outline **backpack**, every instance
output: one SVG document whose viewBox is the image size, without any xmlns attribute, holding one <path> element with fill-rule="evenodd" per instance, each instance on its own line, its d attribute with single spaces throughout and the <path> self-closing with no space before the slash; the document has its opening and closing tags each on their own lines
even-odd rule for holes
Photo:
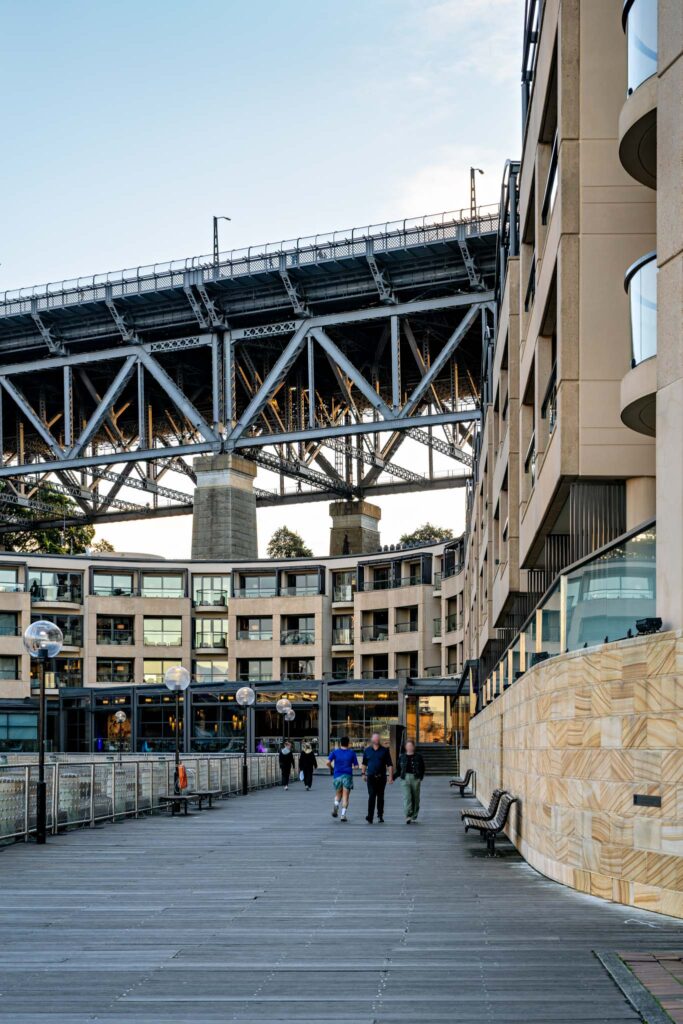
<svg viewBox="0 0 683 1024">
<path fill-rule="evenodd" d="M 185 766 L 181 764 L 178 768 L 178 788 L 182 791 L 188 787 L 188 781 L 187 774 Z"/>
</svg>

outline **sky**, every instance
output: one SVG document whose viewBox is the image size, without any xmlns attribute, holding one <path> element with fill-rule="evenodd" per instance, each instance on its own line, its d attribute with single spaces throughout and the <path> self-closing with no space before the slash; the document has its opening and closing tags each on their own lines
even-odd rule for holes
<svg viewBox="0 0 683 1024">
<path fill-rule="evenodd" d="M 520 154 L 520 73 L 523 0 L 205 0 L 195 5 L 175 0 L 1 0 L 0 85 L 6 98 L 3 112 L 5 149 L 0 175 L 0 290 L 210 252 L 213 214 L 232 217 L 220 223 L 222 249 L 469 207 L 469 167 L 485 170 L 477 179 L 479 202 L 497 202 L 504 161 Z M 458 531 L 464 528 L 464 491 L 443 491 L 425 495 L 381 497 L 383 543 L 427 519 Z M 188 516 L 155 522 L 118 524 L 97 529 L 119 549 L 189 556 L 191 522 Z M 324 504 L 259 510 L 260 548 L 279 524 L 295 525 L 318 555 L 327 552 L 329 523 Z M 405 445 L 401 461 L 410 468 L 411 449 Z"/>
</svg>

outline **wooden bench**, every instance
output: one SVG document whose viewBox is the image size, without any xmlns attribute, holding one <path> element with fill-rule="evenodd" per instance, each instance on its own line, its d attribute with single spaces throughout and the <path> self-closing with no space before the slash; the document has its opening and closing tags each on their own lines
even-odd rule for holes
<svg viewBox="0 0 683 1024">
<path fill-rule="evenodd" d="M 464 796 L 464 790 L 469 786 L 471 786 L 471 793 L 467 795 L 476 796 L 476 772 L 470 768 L 467 771 L 464 777 L 454 777 L 449 780 L 449 785 L 457 787 L 460 789 L 460 797 Z"/>
<path fill-rule="evenodd" d="M 214 797 L 221 798 L 223 794 L 221 789 L 207 789 L 201 790 L 194 791 L 191 795 L 199 797 L 199 809 L 202 810 L 202 801 L 206 799 L 208 802 L 208 807 L 212 809 L 212 802 Z"/>
<path fill-rule="evenodd" d="M 461 820 L 467 818 L 479 821 L 488 821 L 494 818 L 498 808 L 502 795 L 508 791 L 501 789 L 494 789 L 491 796 L 488 807 L 484 807 L 471 809 L 467 808 L 461 810 Z"/>
<path fill-rule="evenodd" d="M 496 814 L 489 822 L 466 817 L 464 820 L 466 833 L 471 829 L 477 830 L 482 838 L 486 840 L 489 857 L 495 855 L 495 838 L 503 832 L 508 820 L 510 809 L 513 803 L 517 802 L 517 798 L 506 792 L 502 794 Z"/>
</svg>

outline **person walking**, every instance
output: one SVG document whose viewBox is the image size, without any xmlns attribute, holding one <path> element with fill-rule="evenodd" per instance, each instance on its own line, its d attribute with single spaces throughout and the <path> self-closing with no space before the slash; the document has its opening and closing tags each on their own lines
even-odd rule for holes
<svg viewBox="0 0 683 1024">
<path fill-rule="evenodd" d="M 317 767 L 317 760 L 313 751 L 310 743 L 304 742 L 302 745 L 302 751 L 299 756 L 299 771 L 307 791 L 311 789 L 314 771 Z"/>
<path fill-rule="evenodd" d="M 340 738 L 340 746 L 332 751 L 328 756 L 327 765 L 333 772 L 333 780 L 335 792 L 332 815 L 335 819 L 339 816 L 341 821 L 347 821 L 347 813 L 350 797 L 350 793 L 353 788 L 353 768 L 358 766 L 358 760 L 355 751 L 349 748 L 350 741 L 348 735 Z"/>
<path fill-rule="evenodd" d="M 425 765 L 423 757 L 415 749 L 415 743 L 411 740 L 406 740 L 404 750 L 399 757 L 398 770 L 402 782 L 404 802 L 404 811 L 406 818 L 406 824 L 417 823 L 420 806 L 420 796 L 421 782 L 425 775 Z"/>
<path fill-rule="evenodd" d="M 362 771 L 363 779 L 367 781 L 368 797 L 368 808 L 366 820 L 369 824 L 373 823 L 376 806 L 378 821 L 384 823 L 384 799 L 387 782 L 387 771 L 389 784 L 393 784 L 393 765 L 389 749 L 381 745 L 379 733 L 374 733 L 371 738 L 371 742 L 364 752 L 362 762 Z"/>
<path fill-rule="evenodd" d="M 279 763 L 282 779 L 282 786 L 287 790 L 291 773 L 294 766 L 294 756 L 290 740 L 286 740 L 279 754 Z"/>
</svg>

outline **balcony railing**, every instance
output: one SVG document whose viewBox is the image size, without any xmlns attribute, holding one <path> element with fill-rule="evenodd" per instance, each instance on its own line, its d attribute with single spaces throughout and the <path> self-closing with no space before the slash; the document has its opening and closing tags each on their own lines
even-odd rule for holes
<svg viewBox="0 0 683 1024">
<path fill-rule="evenodd" d="M 315 643 L 315 631 L 311 629 L 290 629 L 281 631 L 280 640 L 282 645 L 309 645 Z"/>
<path fill-rule="evenodd" d="M 542 403 L 541 412 L 542 419 L 547 420 L 549 438 L 553 434 L 557 421 L 557 367 L 555 363 L 552 369 L 545 395 Z"/>
<path fill-rule="evenodd" d="M 657 354 L 657 273 L 656 252 L 650 252 L 635 262 L 626 273 L 624 285 L 629 297 L 632 357 L 632 368 Z"/>
<path fill-rule="evenodd" d="M 314 680 L 315 676 L 314 672 L 310 671 L 303 672 L 299 671 L 283 671 L 280 678 L 284 681 L 307 681 Z"/>
<path fill-rule="evenodd" d="M 122 587 L 113 587 L 109 585 L 102 585 L 95 582 L 93 585 L 92 592 L 94 596 L 113 597 L 132 597 L 137 595 L 132 586 L 126 588 Z"/>
<path fill-rule="evenodd" d="M 82 604 L 82 589 L 58 585 L 36 585 L 32 584 L 30 588 L 31 601 L 34 603 L 42 602 L 49 603 L 67 603 Z"/>
<path fill-rule="evenodd" d="M 146 598 L 180 599 L 184 598 L 186 594 L 181 590 L 175 590 L 165 589 L 161 587 L 156 587 L 148 585 L 143 585 L 142 592 L 142 596 Z"/>
<path fill-rule="evenodd" d="M 228 590 L 202 589 L 196 591 L 193 600 L 194 606 L 213 607 L 227 607 L 228 601 Z"/>
<path fill-rule="evenodd" d="M 658 19 L 657 0 L 626 0 L 622 13 L 622 24 L 627 36 L 627 77 L 628 93 L 630 94 L 646 80 L 656 74 L 658 69 Z"/>
<path fill-rule="evenodd" d="M 25 588 L 24 584 L 16 582 L 12 583 L 6 582 L 4 583 L 0 583 L 0 593 L 7 593 L 24 592 Z"/>
<path fill-rule="evenodd" d="M 244 682 L 268 682 L 272 681 L 272 669 L 269 673 L 264 671 L 258 674 L 247 672 L 238 672 L 237 675 L 238 680 Z"/>
<path fill-rule="evenodd" d="M 388 669 L 371 669 L 367 670 L 363 670 L 360 677 L 365 680 L 378 679 L 389 679 L 389 674 Z"/>
<path fill-rule="evenodd" d="M 354 633 L 352 627 L 343 627 L 333 629 L 332 634 L 332 644 L 340 646 L 352 646 L 354 642 Z"/>
<path fill-rule="evenodd" d="M 241 629 L 237 631 L 237 639 L 247 641 L 257 641 L 259 640 L 272 641 L 273 637 L 272 627 L 269 629 L 255 630 Z"/>
<path fill-rule="evenodd" d="M 433 584 L 433 590 L 436 592 L 440 592 L 442 588 L 442 581 L 445 575 L 445 574 L 440 571 L 434 573 Z"/>
<path fill-rule="evenodd" d="M 281 596 L 291 597 L 312 596 L 318 595 L 320 592 L 320 588 L 318 584 L 312 585 L 288 587 L 281 588 Z"/>
<path fill-rule="evenodd" d="M 364 641 L 385 641 L 388 639 L 389 629 L 388 625 L 368 625 L 361 627 L 361 639 Z"/>
<path fill-rule="evenodd" d="M 559 134 L 556 128 L 552 146 L 548 171 L 542 204 L 541 219 L 543 225 L 547 224 L 553 209 L 557 193 L 558 185 L 559 155 Z"/>
<path fill-rule="evenodd" d="M 441 666 L 429 666 L 424 669 L 422 674 L 420 678 L 427 678 L 442 677 L 443 673 Z"/>
<path fill-rule="evenodd" d="M 327 680 L 337 680 L 341 681 L 355 678 L 353 669 L 349 668 L 344 670 L 336 670 L 332 672 L 325 673 L 324 678 Z"/>
<path fill-rule="evenodd" d="M 436 638 L 441 637 L 442 633 L 442 621 L 441 617 L 433 619 L 433 636 Z"/>
<path fill-rule="evenodd" d="M 412 621 L 400 622 L 395 623 L 395 633 L 412 633 L 418 631 L 418 624 L 417 620 L 410 620 Z"/>
<path fill-rule="evenodd" d="M 173 634 L 168 634 L 160 632 L 152 632 L 145 630 L 143 636 L 143 642 L 146 646 L 169 647 L 175 647 L 182 646 L 182 635 L 180 632 Z"/>
<path fill-rule="evenodd" d="M 236 588 L 233 593 L 234 598 L 271 598 L 277 596 L 277 588 L 274 583 L 272 586 L 265 586 L 258 588 Z"/>
<path fill-rule="evenodd" d="M 362 587 L 362 591 L 374 591 L 392 589 L 394 580 L 389 579 L 376 579 L 378 580 L 364 581 Z"/>
<path fill-rule="evenodd" d="M 23 629 L 19 626 L 0 626 L 0 638 L 7 637 L 19 637 L 23 635 Z"/>
<path fill-rule="evenodd" d="M 195 634 L 194 643 L 195 649 L 225 649 L 227 646 L 227 634 L 220 634 L 199 632 Z"/>
<path fill-rule="evenodd" d="M 528 312 L 533 304 L 536 288 L 536 253 L 534 252 L 531 263 L 525 296 L 524 305 L 525 312 Z"/>
<path fill-rule="evenodd" d="M 353 586 L 350 584 L 347 585 L 335 586 L 333 590 L 333 601 L 336 602 L 352 603 L 354 595 Z"/>
<path fill-rule="evenodd" d="M 529 476 L 531 489 L 534 487 L 536 479 L 536 463 L 537 459 L 535 433 L 531 437 L 525 458 L 524 467 L 525 474 Z"/>
<path fill-rule="evenodd" d="M 134 643 L 134 631 L 131 629 L 98 629 L 96 633 L 96 643 L 101 644 L 130 645 Z"/>
<path fill-rule="evenodd" d="M 98 672 L 96 678 L 97 683 L 120 684 L 131 684 L 135 683 L 135 676 L 133 672 L 122 674 L 118 674 L 103 672 Z"/>
<path fill-rule="evenodd" d="M 451 613 L 446 616 L 445 624 L 447 633 L 450 632 L 456 631 L 458 627 L 457 624 L 457 613 Z"/>
</svg>

